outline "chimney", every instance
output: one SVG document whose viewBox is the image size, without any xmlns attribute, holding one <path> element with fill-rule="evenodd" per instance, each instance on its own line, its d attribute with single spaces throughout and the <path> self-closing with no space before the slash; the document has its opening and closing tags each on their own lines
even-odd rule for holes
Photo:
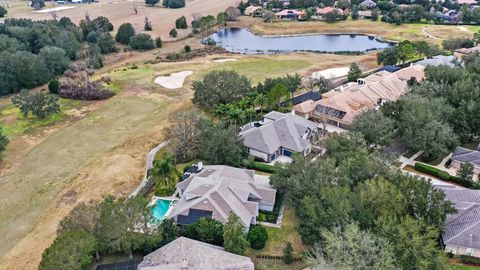
<svg viewBox="0 0 480 270">
<path fill-rule="evenodd" d="M 295 110 L 292 109 L 291 112 L 292 115 L 295 115 Z"/>
</svg>

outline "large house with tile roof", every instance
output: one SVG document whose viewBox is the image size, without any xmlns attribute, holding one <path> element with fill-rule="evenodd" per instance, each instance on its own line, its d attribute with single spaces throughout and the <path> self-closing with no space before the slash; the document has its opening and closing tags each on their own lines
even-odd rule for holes
<svg viewBox="0 0 480 270">
<path fill-rule="evenodd" d="M 451 185 L 447 186 L 435 186 L 446 194 L 446 199 L 452 202 L 456 212 L 447 216 L 445 223 L 444 231 L 442 234 L 442 241 L 446 252 L 450 252 L 457 255 L 466 255 L 480 257 L 480 190 L 472 190 Z"/>
<path fill-rule="evenodd" d="M 203 168 L 177 184 L 176 188 L 180 197 L 175 204 L 173 209 L 168 216 L 168 218 L 173 218 L 177 224 L 184 225 L 190 224 L 203 217 L 208 217 L 216 220 L 224 224 L 226 223 L 230 212 L 236 213 L 247 230 L 251 224 L 255 224 L 260 210 L 272 211 L 274 206 L 276 194 L 276 190 L 270 186 L 268 177 L 255 174 L 254 170 L 249 170 L 220 165 L 210 165 Z"/>
<path fill-rule="evenodd" d="M 184 237 L 180 237 L 173 241 L 145 256 L 142 261 L 137 267 L 138 270 L 202 270 L 206 269 L 225 270 L 254 270 L 254 265 L 249 257 L 238 255 L 224 251 L 224 248 Z"/>
<path fill-rule="evenodd" d="M 275 160 L 280 156 L 284 156 L 291 157 L 293 153 L 298 153 L 305 156 L 311 152 L 311 142 L 316 139 L 318 128 L 318 124 L 312 121 L 306 119 L 293 113 L 281 113 L 276 111 L 272 111 L 264 116 L 262 121 L 249 123 L 242 128 L 239 134 L 249 154 L 249 155 L 266 162 L 271 162 Z"/>
</svg>

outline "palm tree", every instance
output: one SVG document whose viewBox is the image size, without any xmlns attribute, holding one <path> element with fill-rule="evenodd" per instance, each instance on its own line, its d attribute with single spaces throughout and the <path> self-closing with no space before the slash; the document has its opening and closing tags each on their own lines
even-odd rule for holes
<svg viewBox="0 0 480 270">
<path fill-rule="evenodd" d="M 263 112 L 263 106 L 265 106 L 268 102 L 268 100 L 265 94 L 261 93 L 255 98 L 254 103 L 258 106 L 260 106 L 260 111 Z"/>
</svg>

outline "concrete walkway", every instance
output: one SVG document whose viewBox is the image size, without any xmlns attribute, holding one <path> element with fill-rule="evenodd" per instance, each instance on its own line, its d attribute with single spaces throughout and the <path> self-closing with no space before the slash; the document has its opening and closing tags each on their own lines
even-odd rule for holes
<svg viewBox="0 0 480 270">
<path fill-rule="evenodd" d="M 421 150 L 414 154 L 412 157 L 408 158 L 407 158 L 402 155 L 400 156 L 399 161 L 402 163 L 400 167 L 402 169 L 406 166 L 408 165 L 415 166 L 415 159 L 423 153 L 423 150 Z"/>
<path fill-rule="evenodd" d="M 147 155 L 146 162 L 146 167 L 144 177 L 141 183 L 137 187 L 129 196 L 129 198 L 137 196 L 140 190 L 147 184 L 148 178 L 148 171 L 153 168 L 153 163 L 155 156 L 157 152 L 168 144 L 168 141 L 166 141 L 161 143 L 151 150 L 149 152 Z"/>
</svg>

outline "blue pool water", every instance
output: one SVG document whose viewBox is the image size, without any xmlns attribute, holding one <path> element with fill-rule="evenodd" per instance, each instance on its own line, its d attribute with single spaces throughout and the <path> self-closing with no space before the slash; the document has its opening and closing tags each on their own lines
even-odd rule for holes
<svg viewBox="0 0 480 270">
<path fill-rule="evenodd" d="M 163 220 L 167 212 L 170 207 L 171 201 L 166 199 L 157 199 L 153 206 L 152 211 L 152 213 L 155 219 L 159 221 Z"/>
</svg>

